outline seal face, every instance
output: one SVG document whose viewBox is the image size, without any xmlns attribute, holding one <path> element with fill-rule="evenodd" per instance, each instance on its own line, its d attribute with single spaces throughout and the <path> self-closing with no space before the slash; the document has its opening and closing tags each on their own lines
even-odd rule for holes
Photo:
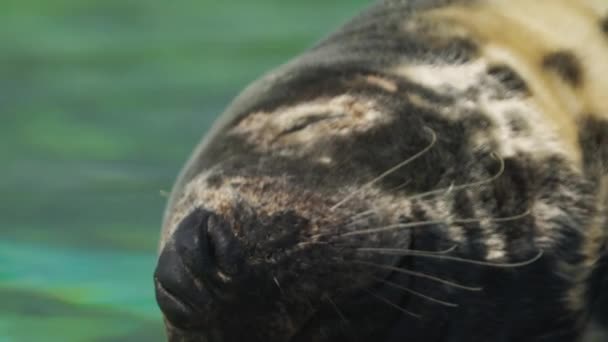
<svg viewBox="0 0 608 342">
<path fill-rule="evenodd" d="M 386 0 L 377 3 L 304 54 L 250 86 L 231 105 L 192 156 L 176 184 L 166 211 L 155 278 L 157 300 L 164 314 L 169 341 L 247 341 L 422 341 L 427 342 L 502 341 L 590 341 L 608 321 L 605 300 L 608 186 L 608 77 L 607 2 L 600 0 L 550 0 L 410 1 Z"/>
</svg>

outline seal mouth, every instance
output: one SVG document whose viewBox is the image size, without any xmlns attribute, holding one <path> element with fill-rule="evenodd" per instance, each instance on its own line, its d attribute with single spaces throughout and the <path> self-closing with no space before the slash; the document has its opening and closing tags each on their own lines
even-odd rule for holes
<svg viewBox="0 0 608 342">
<path fill-rule="evenodd" d="M 156 294 L 157 301 L 162 302 L 162 305 L 167 307 L 170 306 L 174 306 L 178 310 L 186 312 L 192 312 L 193 308 L 180 299 L 170 291 L 163 286 L 158 277 L 154 277 Z"/>
<path fill-rule="evenodd" d="M 172 291 L 165 287 L 157 277 L 154 278 L 155 285 L 156 299 L 158 303 L 163 309 L 164 314 L 168 316 L 172 322 L 185 322 L 189 320 L 193 317 L 201 315 L 201 310 L 193 305 L 189 304 L 190 301 L 183 300 L 173 293 L 176 291 Z"/>
<path fill-rule="evenodd" d="M 411 280 L 395 270 L 382 275 L 374 276 L 368 286 L 358 289 L 351 293 L 332 299 L 328 297 L 324 298 L 323 303 L 293 335 L 287 342 L 308 342 L 312 341 L 333 342 L 350 342 L 366 340 L 383 341 L 390 340 L 390 334 L 393 329 L 393 322 L 398 322 L 402 312 L 393 309 L 407 306 L 407 295 L 393 285 L 398 284 L 404 286 Z M 371 325 L 367 323 L 371 316 L 383 318 L 386 324 L 383 328 L 370 329 Z M 395 260 L 394 266 L 405 267 L 411 262 L 411 257 L 402 257 Z M 370 315 L 361 315 L 361 311 L 368 311 Z"/>
<path fill-rule="evenodd" d="M 207 298 L 195 284 L 193 279 L 188 279 L 184 270 L 180 263 L 173 263 L 172 267 L 158 267 L 154 277 L 155 293 L 156 299 L 166 318 L 173 324 L 178 324 L 180 328 L 185 328 L 190 329 L 199 328 L 204 320 L 203 310 L 201 308 L 203 304 L 201 301 Z M 169 255 L 172 253 L 166 253 L 161 262 L 168 262 L 172 263 L 174 258 Z"/>
</svg>

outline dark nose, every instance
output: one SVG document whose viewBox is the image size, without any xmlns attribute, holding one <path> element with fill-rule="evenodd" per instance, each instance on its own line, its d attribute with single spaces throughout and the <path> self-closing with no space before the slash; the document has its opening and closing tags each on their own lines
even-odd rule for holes
<svg viewBox="0 0 608 342">
<path fill-rule="evenodd" d="M 185 329 L 193 329 L 202 328 L 209 323 L 210 315 L 218 301 L 231 301 L 236 293 L 231 290 L 231 286 L 243 263 L 242 249 L 228 225 L 216 215 L 203 209 L 196 209 L 187 216 L 178 226 L 170 239 L 166 243 L 160 255 L 154 276 L 157 301 L 167 320 L 177 327 Z"/>
</svg>

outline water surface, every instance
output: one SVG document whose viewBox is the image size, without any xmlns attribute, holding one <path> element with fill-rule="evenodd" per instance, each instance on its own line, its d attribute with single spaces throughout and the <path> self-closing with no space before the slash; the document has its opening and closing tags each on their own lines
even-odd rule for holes
<svg viewBox="0 0 608 342">
<path fill-rule="evenodd" d="M 151 282 L 163 204 L 162 191 L 168 191 L 178 170 L 197 141 L 226 104 L 245 85 L 266 70 L 303 50 L 365 5 L 365 0 L 300 1 L 292 0 L 238 0 L 228 1 L 196 0 L 156 1 L 132 0 L 4 0 L 0 6 L 0 245 L 0 342 L 27 341 L 162 341 L 164 337 Z"/>
</svg>

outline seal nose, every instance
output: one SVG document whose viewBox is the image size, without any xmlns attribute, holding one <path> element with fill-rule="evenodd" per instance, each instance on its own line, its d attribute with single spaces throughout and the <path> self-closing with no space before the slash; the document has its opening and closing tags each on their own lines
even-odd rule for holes
<svg viewBox="0 0 608 342">
<path fill-rule="evenodd" d="M 235 294 L 230 288 L 233 277 L 239 274 L 240 268 L 243 262 L 242 251 L 236 238 L 227 224 L 217 216 L 203 209 L 196 209 L 191 213 L 180 223 L 170 239 L 165 245 L 159 258 L 154 276 L 157 301 L 166 318 L 173 324 L 181 328 L 202 328 L 209 319 L 212 303 L 218 300 L 224 301 L 232 299 Z"/>
</svg>

